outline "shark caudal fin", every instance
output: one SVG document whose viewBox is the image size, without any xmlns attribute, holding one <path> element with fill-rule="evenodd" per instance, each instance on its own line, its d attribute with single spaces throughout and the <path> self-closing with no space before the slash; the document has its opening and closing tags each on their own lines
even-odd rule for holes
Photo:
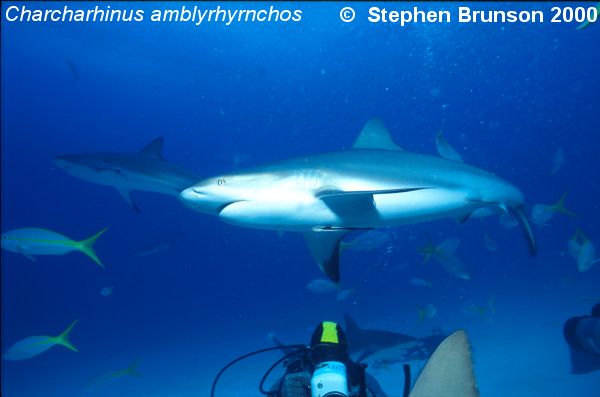
<svg viewBox="0 0 600 397">
<path fill-rule="evenodd" d="M 524 211 L 523 205 L 509 209 L 516 217 L 521 225 L 523 231 L 528 245 L 531 256 L 535 256 L 537 253 L 537 245 L 535 237 L 532 229 L 528 219 Z"/>
<path fill-rule="evenodd" d="M 474 374 L 470 346 L 465 331 L 461 330 L 452 334 L 443 340 L 430 357 L 417 379 L 409 397 L 431 397 L 435 396 L 454 397 L 479 397 L 479 393 Z"/>
<path fill-rule="evenodd" d="M 68 338 L 71 331 L 78 321 L 79 320 L 76 320 L 70 324 L 65 331 L 64 331 L 58 336 L 54 338 L 54 343 L 62 345 L 73 351 L 78 352 L 78 349 L 70 342 Z"/>
<path fill-rule="evenodd" d="M 81 252 L 82 252 L 92 259 L 95 263 L 104 268 L 104 266 L 99 259 L 96 254 L 94 250 L 93 246 L 96 241 L 102 234 L 108 230 L 108 226 L 99 232 L 92 236 L 87 239 L 83 240 L 79 242 L 79 248 Z"/>
<path fill-rule="evenodd" d="M 575 30 L 580 30 L 590 25 L 590 20 L 586 20 L 578 26 Z M 595 8 L 596 6 L 597 13 L 600 14 L 600 2 L 597 2 Z"/>
<path fill-rule="evenodd" d="M 565 207 L 565 201 L 568 193 L 566 191 L 561 197 L 558 202 L 551 206 L 551 208 L 553 211 L 562 213 L 570 216 L 577 217 L 578 217 L 578 215 L 569 210 Z"/>
</svg>

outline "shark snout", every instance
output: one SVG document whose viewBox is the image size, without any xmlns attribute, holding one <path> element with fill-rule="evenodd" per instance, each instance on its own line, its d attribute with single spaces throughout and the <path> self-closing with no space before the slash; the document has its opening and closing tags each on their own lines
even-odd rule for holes
<svg viewBox="0 0 600 397">
<path fill-rule="evenodd" d="M 189 208 L 201 212 L 216 215 L 223 203 L 217 200 L 216 200 L 209 195 L 198 188 L 190 187 L 185 189 L 180 193 L 179 197 L 183 204 Z"/>
<path fill-rule="evenodd" d="M 73 166 L 73 161 L 68 157 L 70 156 L 55 156 L 53 159 L 53 164 L 58 167 L 63 169 L 67 169 Z"/>
</svg>

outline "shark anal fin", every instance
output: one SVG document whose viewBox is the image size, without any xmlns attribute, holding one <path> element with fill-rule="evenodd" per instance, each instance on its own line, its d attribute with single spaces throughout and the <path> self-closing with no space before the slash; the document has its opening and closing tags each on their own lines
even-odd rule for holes
<svg viewBox="0 0 600 397">
<path fill-rule="evenodd" d="M 164 160 L 162 155 L 162 151 L 164 143 L 164 137 L 158 137 L 153 140 L 149 143 L 142 149 L 138 152 L 141 154 L 148 157 L 152 157 L 157 159 Z"/>
<path fill-rule="evenodd" d="M 473 365 L 470 346 L 465 332 L 461 330 L 452 334 L 443 340 L 431 356 L 417 379 L 409 397 L 431 397 L 435 396 L 454 397 L 479 397 L 479 393 L 473 371 Z"/>
<path fill-rule="evenodd" d="M 135 212 L 140 213 L 141 213 L 141 211 L 135 202 L 131 197 L 131 192 L 129 189 L 121 187 L 116 187 L 116 188 L 119 193 L 125 200 L 134 210 Z"/>
<path fill-rule="evenodd" d="M 325 274 L 334 282 L 339 282 L 340 278 L 339 264 L 340 250 L 339 248 L 341 240 L 351 231 L 345 229 L 331 230 L 327 230 L 304 233 L 305 240 L 314 259 Z"/>
<path fill-rule="evenodd" d="M 375 118 L 368 121 L 364 127 L 353 145 L 353 149 L 377 149 L 403 151 L 400 147 L 394 143 L 388 130 L 380 119 Z"/>
</svg>

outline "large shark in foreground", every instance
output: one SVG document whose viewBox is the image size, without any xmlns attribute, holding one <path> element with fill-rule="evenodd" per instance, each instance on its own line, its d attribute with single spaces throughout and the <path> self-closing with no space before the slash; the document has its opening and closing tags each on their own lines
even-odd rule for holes
<svg viewBox="0 0 600 397">
<path fill-rule="evenodd" d="M 189 207 L 200 212 L 218 216 L 224 221 L 235 225 L 263 229 L 302 232 L 314 257 L 321 268 L 332 280 L 339 281 L 339 243 L 352 230 L 402 225 L 450 217 L 464 221 L 475 211 L 483 207 L 495 207 L 516 215 L 524 228 L 531 253 L 535 255 L 536 247 L 532 231 L 523 210 L 523 195 L 515 186 L 488 172 L 457 161 L 403 151 L 392 140 L 388 131 L 381 121 L 375 118 L 366 124 L 351 150 L 301 157 L 211 178 L 202 181 L 182 191 L 180 198 Z"/>
<path fill-rule="evenodd" d="M 112 152 L 65 155 L 54 157 L 54 164 L 74 176 L 97 184 L 113 186 L 132 207 L 135 211 L 139 212 L 139 208 L 132 199 L 129 193 L 133 190 L 139 190 L 160 193 L 177 196 L 183 190 L 201 179 L 199 176 L 185 169 L 167 162 L 162 158 L 163 138 L 159 137 L 153 140 L 140 151 L 136 153 L 116 153 Z"/>
</svg>

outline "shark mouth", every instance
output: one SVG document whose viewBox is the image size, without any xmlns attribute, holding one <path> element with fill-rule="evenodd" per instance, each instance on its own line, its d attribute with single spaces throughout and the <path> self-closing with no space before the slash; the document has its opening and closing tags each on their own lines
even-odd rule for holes
<svg viewBox="0 0 600 397">
<path fill-rule="evenodd" d="M 237 201 L 233 201 L 226 203 L 223 204 L 216 209 L 216 212 L 220 215 L 222 212 L 224 210 L 231 205 L 237 203 L 246 201 L 248 200 L 235 200 Z"/>
</svg>

